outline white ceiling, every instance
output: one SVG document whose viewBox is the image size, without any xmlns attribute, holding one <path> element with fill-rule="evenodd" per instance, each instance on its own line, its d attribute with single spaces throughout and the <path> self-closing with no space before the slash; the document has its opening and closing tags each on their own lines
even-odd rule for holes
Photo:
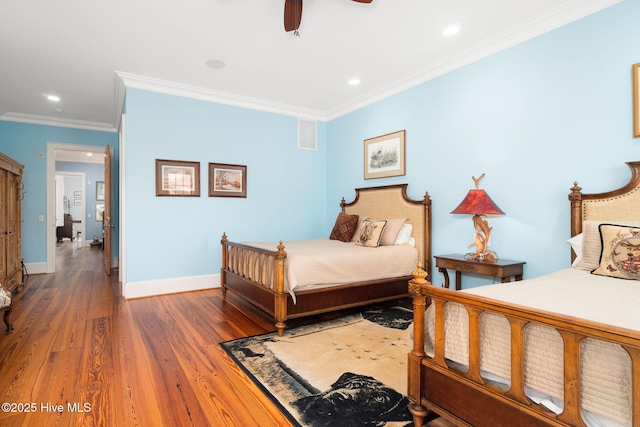
<svg viewBox="0 0 640 427">
<path fill-rule="evenodd" d="M 101 147 L 96 147 L 90 151 L 74 150 L 76 151 L 68 150 L 56 150 L 54 154 L 55 154 L 55 161 L 87 163 L 104 164 L 105 155 L 103 150 L 101 150 Z"/>
<path fill-rule="evenodd" d="M 305 0 L 299 37 L 283 30 L 283 0 L 114 0 L 101 2 L 84 0 L 26 0 L 3 2 L 0 17 L 0 119 L 114 131 L 118 126 L 124 85 L 323 120 L 331 119 L 617 3 L 622 0 L 375 0 L 369 5 L 346 0 Z M 452 23 L 461 26 L 458 34 L 445 39 L 441 32 Z M 210 68 L 205 63 L 213 58 L 227 64 L 221 69 Z M 361 79 L 361 85 L 351 88 L 346 81 L 355 75 Z M 42 95 L 51 93 L 62 97 L 60 102 L 53 104 Z"/>
</svg>

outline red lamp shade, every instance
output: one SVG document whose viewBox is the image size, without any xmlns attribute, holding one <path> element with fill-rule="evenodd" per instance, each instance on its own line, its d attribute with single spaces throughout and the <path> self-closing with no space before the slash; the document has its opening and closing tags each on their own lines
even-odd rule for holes
<svg viewBox="0 0 640 427">
<path fill-rule="evenodd" d="M 450 214 L 463 214 L 482 215 L 493 214 L 497 215 L 501 214 L 505 214 L 495 203 L 483 189 L 471 189 L 463 200 Z"/>
</svg>

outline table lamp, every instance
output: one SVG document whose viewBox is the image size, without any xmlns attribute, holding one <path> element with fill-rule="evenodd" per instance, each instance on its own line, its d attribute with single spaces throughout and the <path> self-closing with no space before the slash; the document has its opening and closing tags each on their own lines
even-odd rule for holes
<svg viewBox="0 0 640 427">
<path fill-rule="evenodd" d="M 472 177 L 475 183 L 475 189 L 471 189 L 460 204 L 450 214 L 471 214 L 476 232 L 475 239 L 468 247 L 477 246 L 475 253 L 467 253 L 465 257 L 475 260 L 494 260 L 498 258 L 496 253 L 488 249 L 490 234 L 492 227 L 489 227 L 487 221 L 482 217 L 485 215 L 499 215 L 504 213 L 495 203 L 484 190 L 478 188 L 480 180 L 484 177 L 484 173 L 478 178 Z"/>
</svg>

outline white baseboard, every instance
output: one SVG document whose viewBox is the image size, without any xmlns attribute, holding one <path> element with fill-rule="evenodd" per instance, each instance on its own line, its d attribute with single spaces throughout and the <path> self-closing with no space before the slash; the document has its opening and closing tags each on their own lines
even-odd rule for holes
<svg viewBox="0 0 640 427">
<path fill-rule="evenodd" d="M 176 293 L 209 289 L 220 287 L 220 274 L 210 274 L 212 275 L 195 276 L 137 282 L 128 282 L 122 284 L 123 297 L 126 299 L 138 298 Z"/>
<path fill-rule="evenodd" d="M 43 262 L 39 263 L 26 263 L 24 264 L 28 274 L 30 275 L 33 274 L 43 274 L 47 273 L 47 264 L 46 262 Z"/>
</svg>

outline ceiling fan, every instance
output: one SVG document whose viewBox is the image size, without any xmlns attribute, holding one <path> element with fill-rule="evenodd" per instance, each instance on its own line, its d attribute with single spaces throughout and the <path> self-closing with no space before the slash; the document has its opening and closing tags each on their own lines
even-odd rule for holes
<svg viewBox="0 0 640 427">
<path fill-rule="evenodd" d="M 301 22 L 302 12 L 302 6 L 303 0 L 285 0 L 284 15 L 284 23 L 285 31 L 295 31 L 296 35 Z M 360 3 L 370 3 L 374 0 L 351 0 Z"/>
</svg>

